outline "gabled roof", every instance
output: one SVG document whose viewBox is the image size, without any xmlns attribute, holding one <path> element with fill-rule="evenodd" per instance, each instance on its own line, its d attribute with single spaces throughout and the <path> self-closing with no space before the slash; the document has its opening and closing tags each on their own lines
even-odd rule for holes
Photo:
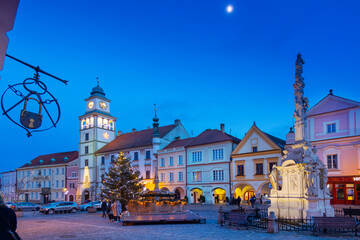
<svg viewBox="0 0 360 240">
<path fill-rule="evenodd" d="M 262 131 L 256 126 L 255 121 L 254 123 L 250 129 L 242 140 L 234 150 L 232 154 L 237 154 L 240 150 L 246 143 L 246 142 L 250 140 L 250 138 L 254 132 L 260 136 L 263 140 L 269 144 L 271 148 L 277 149 L 284 150 L 284 149 L 286 142 L 286 141 L 279 138 L 273 136 Z"/>
<path fill-rule="evenodd" d="M 41 155 L 35 158 L 28 163 L 19 168 L 22 168 L 33 167 L 37 166 L 52 165 L 68 163 L 78 158 L 78 151 L 71 151 L 69 152 L 64 152 Z"/>
<path fill-rule="evenodd" d="M 283 151 L 286 144 L 286 141 L 282 139 L 278 138 L 267 133 L 263 132 L 266 135 L 277 145 L 278 145 Z"/>
<path fill-rule="evenodd" d="M 337 96 L 336 96 L 331 93 L 324 98 L 312 107 L 307 111 L 307 116 L 311 116 L 330 112 L 347 109 L 356 107 L 360 107 L 360 102 L 355 101 Z"/>
<path fill-rule="evenodd" d="M 163 148 L 163 149 L 167 149 L 176 148 L 183 147 L 190 143 L 194 138 L 187 138 L 185 139 L 181 139 L 172 141 L 172 142 Z"/>
<path fill-rule="evenodd" d="M 108 152 L 121 151 L 127 149 L 142 147 L 147 146 L 151 146 L 152 144 L 153 130 L 152 128 L 150 129 L 143 130 L 132 132 L 126 133 L 121 135 L 95 152 L 95 154 L 105 153 Z M 159 133 L 161 139 L 178 125 L 173 124 L 171 125 L 170 125 L 159 127 Z"/>
<path fill-rule="evenodd" d="M 195 146 L 208 144 L 226 141 L 230 141 L 235 143 L 239 143 L 241 140 L 229 134 L 228 134 L 216 129 L 208 129 L 204 131 L 201 134 L 196 137 L 190 142 L 186 146 L 186 147 L 190 147 Z"/>
</svg>

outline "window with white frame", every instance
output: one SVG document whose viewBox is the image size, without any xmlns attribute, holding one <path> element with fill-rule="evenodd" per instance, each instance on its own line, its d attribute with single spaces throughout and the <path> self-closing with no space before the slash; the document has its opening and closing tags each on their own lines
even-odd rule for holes
<svg viewBox="0 0 360 240">
<path fill-rule="evenodd" d="M 55 195 L 55 199 L 58 199 L 58 192 L 56 192 Z"/>
<path fill-rule="evenodd" d="M 179 156 L 178 157 L 178 165 L 183 165 L 183 156 L 181 155 Z"/>
<path fill-rule="evenodd" d="M 64 180 L 61 180 L 61 187 L 64 187 Z"/>
<path fill-rule="evenodd" d="M 174 182 L 174 174 L 175 173 L 171 172 L 169 174 L 169 182 Z"/>
<path fill-rule="evenodd" d="M 46 169 L 43 169 L 43 174 L 45 177 L 46 173 Z"/>
<path fill-rule="evenodd" d="M 328 169 L 338 169 L 338 159 L 337 154 L 332 154 L 334 155 L 327 155 L 327 163 Z"/>
<path fill-rule="evenodd" d="M 214 149 L 212 150 L 213 154 L 213 160 L 219 160 L 223 159 L 223 148 L 219 148 L 221 149 Z"/>
<path fill-rule="evenodd" d="M 195 151 L 197 152 L 192 152 L 192 162 L 201 162 L 202 160 L 202 152 L 200 151 Z"/>
<path fill-rule="evenodd" d="M 72 176 L 73 178 L 77 177 L 77 172 L 72 172 Z"/>
<path fill-rule="evenodd" d="M 336 131 L 336 123 L 330 123 L 332 124 L 327 124 L 326 129 L 327 129 L 327 133 L 335 133 Z"/>
<path fill-rule="evenodd" d="M 48 169 L 48 175 L 51 175 L 51 169 Z"/>
<path fill-rule="evenodd" d="M 173 166 L 174 164 L 173 157 L 169 157 L 169 166 Z"/>
<path fill-rule="evenodd" d="M 183 181 L 183 172 L 178 172 L 178 181 L 181 182 Z"/>
<path fill-rule="evenodd" d="M 162 173 L 160 175 L 160 182 L 165 182 L 165 175 L 166 174 Z"/>
<path fill-rule="evenodd" d="M 194 172 L 193 173 L 193 182 L 201 182 L 202 180 L 202 172 L 200 171 L 196 171 Z"/>
<path fill-rule="evenodd" d="M 59 182 L 60 181 L 56 180 L 56 187 L 59 187 Z"/>
<path fill-rule="evenodd" d="M 59 168 L 56 168 L 56 175 L 59 175 Z"/>
<path fill-rule="evenodd" d="M 213 170 L 213 181 L 224 181 L 224 170 Z"/>
<path fill-rule="evenodd" d="M 165 158 L 161 158 L 160 161 L 160 167 L 165 167 Z"/>
<path fill-rule="evenodd" d="M 64 175 L 65 173 L 65 168 L 62 168 L 61 174 Z"/>
</svg>

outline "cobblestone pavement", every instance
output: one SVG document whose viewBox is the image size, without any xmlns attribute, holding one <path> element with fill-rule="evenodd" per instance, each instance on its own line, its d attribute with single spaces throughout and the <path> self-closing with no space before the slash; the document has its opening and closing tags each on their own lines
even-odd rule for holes
<svg viewBox="0 0 360 240">
<path fill-rule="evenodd" d="M 352 233 L 338 233 L 333 235 L 325 234 L 314 236 L 309 232 L 287 232 L 283 231 L 278 234 L 270 234 L 265 231 L 252 228 L 248 230 L 237 229 L 232 227 L 221 227 L 216 223 L 218 206 L 203 206 L 187 206 L 189 210 L 196 212 L 207 219 L 207 224 L 179 224 L 122 226 L 118 223 L 110 223 L 108 219 L 102 218 L 100 213 L 92 214 L 85 213 L 71 214 L 58 214 L 50 216 L 46 215 L 34 215 L 30 212 L 26 212 L 23 218 L 18 218 L 18 233 L 24 240 L 41 239 L 84 239 L 88 240 L 95 239 L 154 239 L 158 240 L 165 239 L 233 239 L 245 238 L 259 240 L 264 239 L 360 239 Z M 232 208 L 228 206 L 222 206 L 225 208 Z"/>
</svg>

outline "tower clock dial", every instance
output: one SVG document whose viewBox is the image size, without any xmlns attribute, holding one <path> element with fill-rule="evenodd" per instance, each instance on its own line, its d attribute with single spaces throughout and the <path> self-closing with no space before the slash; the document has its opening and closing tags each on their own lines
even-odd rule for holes
<svg viewBox="0 0 360 240">
<path fill-rule="evenodd" d="M 91 100 L 88 104 L 88 108 L 91 109 L 93 108 L 94 104 L 93 100 L 92 102 Z"/>
<path fill-rule="evenodd" d="M 107 104 L 104 102 L 100 102 L 99 104 L 102 109 L 106 109 L 107 108 Z"/>
</svg>

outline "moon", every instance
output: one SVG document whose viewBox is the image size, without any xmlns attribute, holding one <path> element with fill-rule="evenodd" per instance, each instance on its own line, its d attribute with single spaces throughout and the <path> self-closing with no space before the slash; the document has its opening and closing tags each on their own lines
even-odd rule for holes
<svg viewBox="0 0 360 240">
<path fill-rule="evenodd" d="M 226 11 L 228 13 L 232 13 L 234 9 L 233 5 L 229 4 L 228 6 L 227 4 Z"/>
</svg>

